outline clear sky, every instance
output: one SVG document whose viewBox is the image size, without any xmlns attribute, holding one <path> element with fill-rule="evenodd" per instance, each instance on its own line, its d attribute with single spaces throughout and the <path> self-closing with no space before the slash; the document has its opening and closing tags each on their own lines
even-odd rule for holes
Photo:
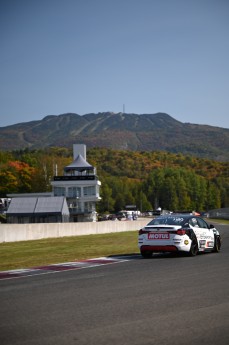
<svg viewBox="0 0 229 345">
<path fill-rule="evenodd" d="M 81 115 L 109 111 L 141 114 L 161 112 L 165 112 L 180 121 L 229 128 L 229 0 L 0 0 L 0 127 L 21 122 L 39 120 L 48 115 L 57 115 L 69 112 Z"/>
</svg>

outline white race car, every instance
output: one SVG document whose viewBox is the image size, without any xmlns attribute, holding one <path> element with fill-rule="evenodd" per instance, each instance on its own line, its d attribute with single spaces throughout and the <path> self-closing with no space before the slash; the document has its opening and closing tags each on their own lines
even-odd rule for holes
<svg viewBox="0 0 229 345">
<path fill-rule="evenodd" d="M 150 258 L 154 252 L 183 252 L 189 254 L 190 256 L 194 256 L 199 252 L 219 252 L 221 247 L 221 238 L 217 229 L 212 225 L 208 225 L 205 220 L 198 216 L 183 214 L 171 214 L 157 217 L 150 222 L 143 228 L 139 230 L 138 245 L 142 256 L 145 258 Z"/>
</svg>

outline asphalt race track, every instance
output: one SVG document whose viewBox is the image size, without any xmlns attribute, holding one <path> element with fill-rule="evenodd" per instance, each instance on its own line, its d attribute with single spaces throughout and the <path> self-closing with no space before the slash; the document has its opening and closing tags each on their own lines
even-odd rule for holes
<svg viewBox="0 0 229 345">
<path fill-rule="evenodd" d="M 221 233 L 223 241 L 221 253 L 200 254 L 195 257 L 177 257 L 173 255 L 156 255 L 151 259 L 142 259 L 138 254 L 115 259 L 114 264 L 96 265 L 83 269 L 64 270 L 54 274 L 43 274 L 0 280 L 0 345 L 7 345 L 104 345 L 150 345 L 155 344 L 164 345 L 177 344 L 187 345 L 204 344 L 213 345 L 217 344 L 224 345 L 229 344 L 229 226 L 217 226 Z"/>
</svg>

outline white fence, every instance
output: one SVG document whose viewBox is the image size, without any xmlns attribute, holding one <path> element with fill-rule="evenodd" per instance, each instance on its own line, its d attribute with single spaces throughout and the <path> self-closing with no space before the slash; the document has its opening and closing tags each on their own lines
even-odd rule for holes
<svg viewBox="0 0 229 345">
<path fill-rule="evenodd" d="M 31 240 L 35 240 L 49 238 L 55 238 L 69 236 L 75 236 L 95 234 L 100 234 L 118 232 L 129 231 L 133 231 L 138 230 L 149 222 L 151 220 L 148 218 L 142 218 L 144 219 L 133 221 L 113 221 L 93 222 L 71 223 L 47 223 L 25 224 L 0 224 L 0 243 L 7 242 L 26 241 Z"/>
</svg>

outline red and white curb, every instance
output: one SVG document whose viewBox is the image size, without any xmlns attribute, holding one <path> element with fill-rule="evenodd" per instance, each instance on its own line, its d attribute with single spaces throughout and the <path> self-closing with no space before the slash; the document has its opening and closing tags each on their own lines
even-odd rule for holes
<svg viewBox="0 0 229 345">
<path fill-rule="evenodd" d="M 55 264 L 44 266 L 40 266 L 27 269 L 21 269 L 5 271 L 0 271 L 0 280 L 18 278 L 28 276 L 39 275 L 44 274 L 61 272 L 71 270 L 75 270 L 89 268 L 104 265 L 119 263 L 129 261 L 129 259 L 124 257 L 112 258 L 104 257 L 100 257 L 102 258 L 97 258 L 85 260 L 69 262 L 65 263 Z"/>
</svg>

